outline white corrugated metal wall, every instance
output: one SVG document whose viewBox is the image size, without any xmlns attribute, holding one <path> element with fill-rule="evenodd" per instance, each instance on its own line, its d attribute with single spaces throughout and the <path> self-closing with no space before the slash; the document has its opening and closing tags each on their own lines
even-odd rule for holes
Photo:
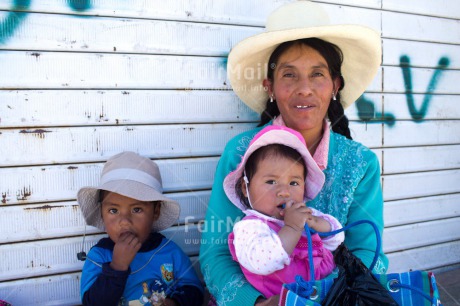
<svg viewBox="0 0 460 306">
<path fill-rule="evenodd" d="M 198 252 L 199 234 L 196 224 L 204 215 L 216 164 L 225 143 L 232 136 L 255 125 L 258 118 L 231 92 L 226 76 L 226 57 L 231 47 L 243 38 L 260 32 L 269 12 L 287 1 L 265 0 L 233 1 L 190 0 L 163 1 L 1 0 L 0 5 L 0 203 L 0 298 L 16 305 L 79 304 L 79 274 L 82 264 L 75 256 L 81 250 L 84 224 L 75 200 L 76 191 L 82 186 L 97 184 L 101 167 L 107 158 L 123 150 L 132 150 L 159 161 L 166 192 L 182 204 L 181 224 L 166 231 L 195 261 Z M 363 97 L 348 111 L 354 138 L 372 148 L 380 156 L 385 203 L 385 228 L 384 247 L 389 255 L 391 272 L 413 269 L 440 269 L 460 264 L 460 91 L 457 85 L 460 80 L 460 3 L 455 0 L 432 1 L 428 0 L 323 0 L 333 23 L 361 23 L 382 32 L 383 64 L 377 77 Z M 88 250 L 102 235 L 88 226 L 84 249 Z"/>
</svg>

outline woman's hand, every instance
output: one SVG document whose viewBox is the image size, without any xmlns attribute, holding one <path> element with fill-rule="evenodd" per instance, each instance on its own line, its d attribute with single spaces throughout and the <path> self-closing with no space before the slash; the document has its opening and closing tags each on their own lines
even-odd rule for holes
<svg viewBox="0 0 460 306">
<path fill-rule="evenodd" d="M 257 299 L 255 305 L 256 306 L 276 306 L 279 304 L 279 300 L 280 296 L 278 295 L 274 295 L 276 296 L 273 296 L 268 299 L 262 298 L 262 297 Z"/>
<path fill-rule="evenodd" d="M 123 232 L 120 236 L 114 246 L 112 262 L 110 263 L 110 267 L 115 270 L 120 271 L 125 271 L 129 269 L 130 264 L 141 247 L 142 245 L 134 234 L 129 232 Z"/>
</svg>

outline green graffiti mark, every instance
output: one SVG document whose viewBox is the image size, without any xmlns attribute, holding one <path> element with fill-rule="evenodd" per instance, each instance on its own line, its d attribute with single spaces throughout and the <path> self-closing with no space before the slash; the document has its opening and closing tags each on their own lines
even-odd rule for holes
<svg viewBox="0 0 460 306">
<path fill-rule="evenodd" d="M 26 17 L 27 13 L 21 12 L 15 12 L 18 11 L 26 10 L 29 8 L 31 0 L 15 0 L 13 5 L 10 10 L 12 10 L 7 15 L 0 23 L 0 44 L 3 43 L 11 37 L 15 31 Z"/>
<path fill-rule="evenodd" d="M 67 0 L 68 5 L 74 10 L 80 12 L 90 9 L 91 5 L 91 0 Z"/>
<path fill-rule="evenodd" d="M 440 59 L 427 88 L 421 107 L 417 109 L 414 99 L 413 94 L 412 77 L 410 67 L 410 58 L 406 55 L 400 56 L 400 66 L 402 70 L 404 82 L 406 100 L 412 120 L 417 123 L 422 122 L 426 115 L 435 90 L 441 77 L 442 72 L 449 66 L 450 62 L 448 58 L 444 57 Z M 359 118 L 366 123 L 385 123 L 392 127 L 395 123 L 395 116 L 390 113 L 383 113 L 375 112 L 375 106 L 373 102 L 362 95 L 356 102 Z"/>
<path fill-rule="evenodd" d="M 420 110 L 416 108 L 414 99 L 413 95 L 412 78 L 410 67 L 410 60 L 408 56 L 404 55 L 400 57 L 400 65 L 402 69 L 405 87 L 405 91 L 406 99 L 411 117 L 417 122 L 422 121 L 426 115 L 428 108 L 432 98 L 432 94 L 437 86 L 443 70 L 448 67 L 449 63 L 449 59 L 443 56 L 439 61 L 434 73 L 428 85 L 427 90 L 422 103 Z"/>
<path fill-rule="evenodd" d="M 22 12 L 28 10 L 30 6 L 32 0 L 15 0 L 12 6 L 9 10 L 10 11 L 3 20 L 0 21 L 0 44 L 4 43 L 13 36 L 14 33 L 19 27 L 23 21 L 27 16 L 28 12 Z M 80 12 L 90 9 L 91 5 L 91 0 L 67 0 L 67 3 L 72 10 Z"/>
<path fill-rule="evenodd" d="M 361 120 L 367 123 L 382 123 L 382 122 L 392 127 L 395 123 L 395 118 L 393 114 L 376 112 L 375 109 L 374 103 L 370 100 L 361 95 L 356 102 L 356 104 L 358 111 L 358 115 Z"/>
</svg>

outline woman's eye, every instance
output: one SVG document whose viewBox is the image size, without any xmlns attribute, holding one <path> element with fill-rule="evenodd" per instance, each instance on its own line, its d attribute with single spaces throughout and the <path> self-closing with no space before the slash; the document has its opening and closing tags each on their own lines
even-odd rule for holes
<svg viewBox="0 0 460 306">
<path fill-rule="evenodd" d="M 142 212 L 142 208 L 138 207 L 134 207 L 136 208 L 133 208 L 133 212 L 135 213 L 139 213 Z"/>
<path fill-rule="evenodd" d="M 109 209 L 108 212 L 111 214 L 116 214 L 118 212 L 117 209 L 111 208 L 113 209 Z"/>
<path fill-rule="evenodd" d="M 290 78 L 292 78 L 296 76 L 292 73 L 285 73 L 284 72 L 283 77 Z"/>
<path fill-rule="evenodd" d="M 321 77 L 325 75 L 321 72 L 315 72 L 314 74 L 313 72 L 313 77 Z"/>
<path fill-rule="evenodd" d="M 299 186 L 300 184 L 298 182 L 294 181 L 289 184 L 292 186 Z"/>
</svg>

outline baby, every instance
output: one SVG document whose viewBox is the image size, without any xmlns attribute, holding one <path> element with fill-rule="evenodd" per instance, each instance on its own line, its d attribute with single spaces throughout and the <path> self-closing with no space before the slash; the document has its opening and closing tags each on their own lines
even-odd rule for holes
<svg viewBox="0 0 460 306">
<path fill-rule="evenodd" d="M 246 215 L 241 221 L 236 223 L 232 232 L 229 236 L 229 246 L 234 260 L 238 261 L 248 281 L 267 298 L 279 294 L 283 283 L 291 283 L 295 281 L 295 276 L 300 275 L 305 279 L 309 279 L 308 243 L 304 230 L 305 224 L 319 232 L 328 232 L 342 227 L 338 220 L 331 215 L 327 215 L 307 206 L 305 202 L 314 198 L 320 191 L 324 183 L 324 175 L 311 156 L 301 135 L 292 129 L 279 126 L 268 126 L 260 131 L 253 139 L 236 170 L 230 173 L 224 180 L 224 190 L 233 204 L 243 211 Z M 316 234 L 312 235 L 313 255 L 315 278 L 320 279 L 330 274 L 335 266 L 331 251 L 336 249 L 344 239 L 344 233 L 322 239 Z"/>
</svg>

